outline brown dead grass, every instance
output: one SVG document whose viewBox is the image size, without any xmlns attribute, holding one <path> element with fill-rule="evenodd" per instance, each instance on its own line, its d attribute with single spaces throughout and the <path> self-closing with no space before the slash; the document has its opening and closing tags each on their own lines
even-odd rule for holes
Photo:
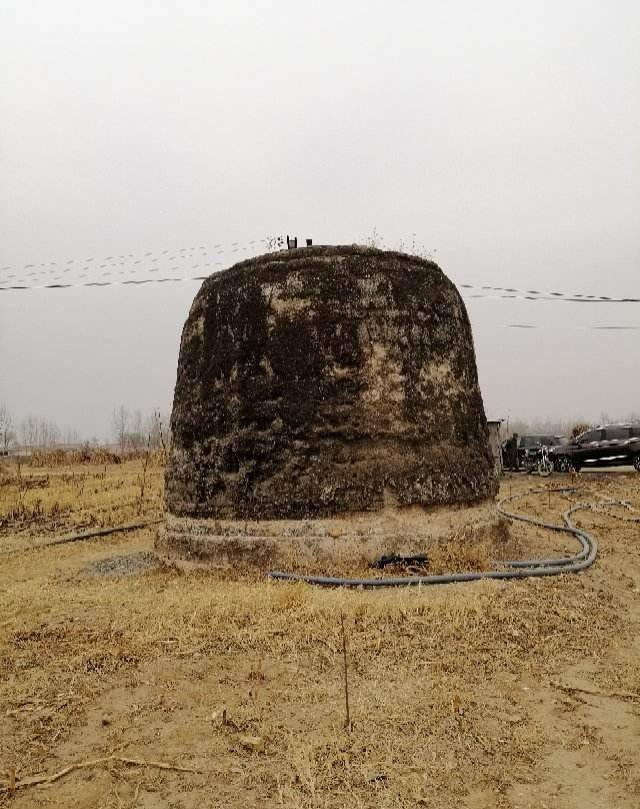
<svg viewBox="0 0 640 809">
<path fill-rule="evenodd" d="M 66 466 L 57 465 L 48 467 L 7 464 L 0 465 L 3 471 L 0 481 L 0 544 L 4 538 L 8 540 L 28 542 L 30 537 L 92 527 L 119 525 L 140 518 L 140 500 L 141 486 L 144 476 L 144 457 L 115 464 L 89 465 L 77 463 Z M 161 516 L 164 482 L 164 467 L 158 464 L 156 456 L 152 456 L 147 468 L 142 509 L 144 518 L 153 519 Z"/>
<path fill-rule="evenodd" d="M 640 572 L 636 526 L 595 514 L 580 514 L 582 524 L 607 524 L 597 565 L 583 575 L 515 583 L 489 582 L 425 589 L 354 592 L 235 578 L 215 571 L 184 575 L 166 568 L 131 577 L 98 578 L 87 567 L 96 560 L 151 547 L 151 532 L 11 555 L 0 561 L 0 772 L 21 776 L 58 771 L 70 763 L 112 756 L 153 759 L 204 771 L 200 774 L 162 771 L 115 762 L 71 773 L 46 789 L 32 787 L 0 799 L 17 807 L 210 807 L 271 806 L 302 807 L 528 807 L 637 806 L 640 798 L 637 758 L 639 734 L 638 703 L 606 694 L 639 694 L 638 651 Z M 140 468 L 126 464 L 107 469 L 103 478 L 89 476 L 66 520 L 128 519 Z M 584 496 L 625 496 L 640 508 L 638 477 L 583 477 Z M 497 548 L 488 540 L 477 548 L 441 547 L 437 565 L 485 565 Z M 517 527 L 504 551 L 561 548 L 562 539 Z M 68 502 L 79 487 L 76 468 L 50 476 L 44 503 Z M 345 732 L 340 616 L 343 611 L 348 638 L 352 733 Z M 555 496 L 529 498 L 523 509 L 556 516 L 568 500 Z M 36 525 L 18 525 L 26 544 L 47 528 L 45 516 Z M 0 514 L 16 500 L 13 486 L 0 487 Z M 161 476 L 154 475 L 150 514 L 160 501 Z M 0 548 L 16 544 L 10 528 L 5 526 Z M 596 696 L 564 690 L 553 683 L 597 692 Z M 510 484 L 525 489 L 532 481 L 519 479 Z"/>
</svg>

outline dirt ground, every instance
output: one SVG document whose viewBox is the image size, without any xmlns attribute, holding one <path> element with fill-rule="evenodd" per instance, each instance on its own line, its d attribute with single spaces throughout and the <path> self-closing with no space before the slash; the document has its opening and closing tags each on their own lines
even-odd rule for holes
<svg viewBox="0 0 640 809">
<path fill-rule="evenodd" d="M 140 461 L 102 467 L 21 468 L 5 467 L 0 480 L 0 807 L 121 807 L 193 809 L 204 807 L 377 807 L 639 808 L 640 804 L 640 526 L 625 508 L 606 508 L 576 514 L 576 521 L 594 534 L 600 544 L 596 565 L 581 574 L 514 582 L 487 581 L 460 585 L 375 591 L 321 590 L 216 570 L 186 574 L 154 563 L 153 528 L 70 544 L 34 548 L 74 528 L 117 524 L 161 514 L 162 468 L 155 466 L 144 472 Z M 623 498 L 640 511 L 640 474 L 580 474 L 573 494 L 529 495 L 517 508 L 557 521 L 570 502 Z M 486 551 L 495 556 L 551 552 L 573 547 L 559 536 L 519 524 L 511 527 L 511 540 Z M 501 494 L 572 483 L 565 475 L 543 481 L 528 477 L 504 479 Z M 341 613 L 346 630 L 351 728 L 346 728 Z M 85 765 L 47 783 L 24 784 L 26 779 L 53 775 L 76 763 Z M 450 558 L 463 567 L 478 564 L 478 558 L 452 548 Z"/>
</svg>

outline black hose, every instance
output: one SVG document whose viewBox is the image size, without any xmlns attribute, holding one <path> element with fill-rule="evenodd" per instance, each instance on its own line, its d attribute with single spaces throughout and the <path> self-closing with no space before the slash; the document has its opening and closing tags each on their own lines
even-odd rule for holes
<svg viewBox="0 0 640 809">
<path fill-rule="evenodd" d="M 321 586 L 371 588 L 444 584 L 476 581 L 484 579 L 521 579 L 580 572 L 593 564 L 597 554 L 597 543 L 594 537 L 585 530 L 577 528 L 571 521 L 571 515 L 579 510 L 591 509 L 592 505 L 588 503 L 574 505 L 562 514 L 564 525 L 549 523 L 520 513 L 507 511 L 504 507 L 505 503 L 519 499 L 531 494 L 555 492 L 560 493 L 576 492 L 573 487 L 559 487 L 551 489 L 534 489 L 520 495 L 515 495 L 498 501 L 497 506 L 498 513 L 510 519 L 525 522 L 557 532 L 572 534 L 580 543 L 582 549 L 574 555 L 554 558 L 506 561 L 501 563 L 506 568 L 487 571 L 449 573 L 438 575 L 393 577 L 385 578 L 346 578 L 308 575 L 278 571 L 271 571 L 266 575 L 271 579 L 302 582 Z M 622 501 L 610 500 L 607 504 L 617 504 Z"/>
<path fill-rule="evenodd" d="M 161 523 L 164 520 L 158 519 L 140 522 L 130 523 L 118 526 L 91 530 L 67 536 L 60 537 L 47 542 L 29 546 L 16 548 L 0 553 L 0 556 L 6 556 L 13 555 L 29 551 L 48 548 L 54 546 L 88 540 L 93 538 L 105 536 L 117 533 L 133 531 Z"/>
<path fill-rule="evenodd" d="M 540 521 L 523 514 L 506 510 L 503 505 L 510 501 L 521 499 L 529 494 L 549 492 L 560 493 L 569 493 L 577 491 L 574 487 L 557 487 L 552 489 L 535 489 L 529 490 L 523 494 L 515 495 L 501 499 L 497 504 L 498 513 L 510 519 L 530 523 L 551 530 L 573 534 L 581 544 L 581 550 L 572 556 L 556 557 L 544 559 L 516 560 L 502 562 L 506 566 L 514 568 L 527 568 L 545 566 L 566 565 L 588 558 L 591 547 L 590 542 L 596 542 L 590 534 L 587 540 L 580 532 L 576 533 L 572 528 L 572 524 L 566 520 L 568 515 L 574 511 L 584 508 L 591 508 L 590 504 L 584 504 L 569 510 L 562 515 L 565 522 L 565 527 Z"/>
</svg>

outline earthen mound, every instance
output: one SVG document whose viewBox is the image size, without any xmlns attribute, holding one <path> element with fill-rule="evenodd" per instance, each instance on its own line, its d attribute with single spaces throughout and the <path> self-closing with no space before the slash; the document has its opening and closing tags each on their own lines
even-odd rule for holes
<svg viewBox="0 0 640 809">
<path fill-rule="evenodd" d="M 243 521 L 327 519 L 412 507 L 469 506 L 492 498 L 497 490 L 468 317 L 459 292 L 435 263 L 413 256 L 357 246 L 304 248 L 260 256 L 207 278 L 193 302 L 182 336 L 172 417 L 173 446 L 166 476 L 166 503 L 170 519 Z"/>
</svg>

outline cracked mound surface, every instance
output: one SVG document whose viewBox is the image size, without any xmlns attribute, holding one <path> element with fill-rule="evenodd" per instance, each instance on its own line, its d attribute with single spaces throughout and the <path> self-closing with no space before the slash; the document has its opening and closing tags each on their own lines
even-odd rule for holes
<svg viewBox="0 0 640 809">
<path fill-rule="evenodd" d="M 172 415 L 173 446 L 166 476 L 166 502 L 169 513 L 178 517 L 242 520 L 310 519 L 418 505 L 473 504 L 494 496 L 497 490 L 469 322 L 460 294 L 436 264 L 416 257 L 369 248 L 351 246 L 307 248 L 264 255 L 207 278 L 196 296 L 183 331 Z"/>
</svg>

